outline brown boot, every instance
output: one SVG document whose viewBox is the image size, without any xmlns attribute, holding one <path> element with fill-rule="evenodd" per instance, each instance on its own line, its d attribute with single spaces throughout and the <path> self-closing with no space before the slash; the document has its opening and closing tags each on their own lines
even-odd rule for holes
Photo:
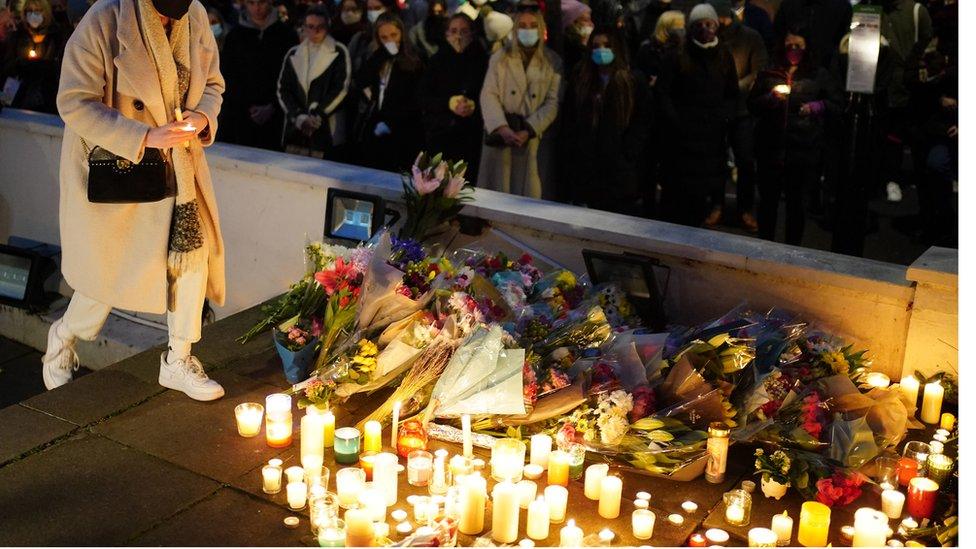
<svg viewBox="0 0 976 549">
<path fill-rule="evenodd" d="M 753 215 L 748 212 L 744 212 L 741 216 L 741 221 L 742 225 L 748 232 L 753 233 L 758 233 L 758 225 L 757 221 Z"/>
<path fill-rule="evenodd" d="M 709 215 L 706 218 L 704 222 L 704 226 L 708 228 L 714 228 L 718 226 L 722 219 L 722 208 L 718 207 L 713 209 Z"/>
</svg>

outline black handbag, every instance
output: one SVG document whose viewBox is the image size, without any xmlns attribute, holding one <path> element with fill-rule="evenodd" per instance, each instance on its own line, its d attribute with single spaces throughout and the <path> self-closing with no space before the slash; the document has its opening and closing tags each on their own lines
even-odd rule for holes
<svg viewBox="0 0 976 549">
<path fill-rule="evenodd" d="M 89 171 L 87 183 L 88 201 L 94 203 L 120 204 L 156 202 L 176 195 L 176 184 L 175 173 L 160 149 L 146 148 L 142 160 L 137 164 L 97 146 L 90 150 L 86 142 L 82 140 L 83 146 L 87 153 Z"/>
<path fill-rule="evenodd" d="M 517 133 L 524 130 L 528 130 L 529 127 L 524 116 L 512 113 L 505 113 L 506 124 L 513 132 Z M 490 134 L 486 132 L 485 137 L 485 144 L 490 147 L 503 148 L 508 146 L 496 129 Z"/>
</svg>

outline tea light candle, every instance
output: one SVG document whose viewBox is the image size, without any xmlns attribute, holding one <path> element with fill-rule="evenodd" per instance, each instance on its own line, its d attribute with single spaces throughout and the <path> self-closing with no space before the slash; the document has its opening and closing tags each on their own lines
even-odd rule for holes
<svg viewBox="0 0 976 549">
<path fill-rule="evenodd" d="M 682 525 L 684 521 L 684 518 L 681 514 L 673 513 L 668 516 L 668 521 L 672 524 L 676 526 Z"/>
<path fill-rule="evenodd" d="M 945 435 L 940 434 L 936 434 L 933 436 L 933 440 L 944 444 L 948 441 L 948 437 Z"/>
<path fill-rule="evenodd" d="M 855 531 L 854 527 L 849 525 L 844 525 L 840 530 L 840 539 L 841 543 L 848 546 L 853 544 L 853 538 Z"/>
<path fill-rule="evenodd" d="M 698 505 L 694 502 L 690 501 L 686 501 L 681 504 L 682 509 L 687 513 L 692 514 L 698 510 Z"/>
<path fill-rule="evenodd" d="M 924 390 L 922 408 L 920 418 L 924 423 L 931 424 L 940 423 L 942 403 L 944 395 L 944 388 L 940 382 L 932 382 L 926 384 Z"/>
<path fill-rule="evenodd" d="M 365 510 L 357 509 L 349 509 L 345 514 L 345 545 L 348 547 L 372 547 L 375 543 L 375 530 L 369 512 Z"/>
<path fill-rule="evenodd" d="M 364 427 L 363 450 L 366 451 L 380 452 L 382 449 L 382 426 L 379 421 L 371 420 L 366 423 Z"/>
<path fill-rule="evenodd" d="M 559 485 L 550 485 L 545 488 L 544 492 L 544 496 L 549 508 L 549 519 L 551 523 L 562 523 L 565 519 L 568 500 L 568 489 Z"/>
<path fill-rule="evenodd" d="M 293 431 L 291 405 L 291 396 L 281 393 L 276 393 L 266 397 L 265 412 L 266 443 L 272 448 L 283 448 L 291 445 Z"/>
<path fill-rule="evenodd" d="M 821 547 L 826 546 L 828 536 L 831 508 L 819 502 L 811 501 L 802 503 L 797 540 L 800 544 L 807 547 Z"/>
<path fill-rule="evenodd" d="M 516 484 L 519 495 L 519 506 L 523 509 L 528 509 L 529 505 L 536 497 L 538 488 L 536 483 L 530 480 L 522 480 Z"/>
<path fill-rule="evenodd" d="M 518 542 L 519 547 L 526 549 L 530 549 L 535 547 L 535 543 L 530 539 L 523 539 Z"/>
<path fill-rule="evenodd" d="M 902 514 L 905 501 L 905 494 L 900 491 L 891 489 L 887 489 L 882 492 L 881 496 L 882 510 L 889 519 L 899 519 Z"/>
<path fill-rule="evenodd" d="M 304 478 L 305 472 L 303 468 L 299 466 L 291 466 L 284 471 L 289 483 L 303 482 Z"/>
<path fill-rule="evenodd" d="M 349 465 L 358 463 L 359 459 L 360 443 L 360 434 L 359 430 L 352 427 L 343 427 L 335 431 L 334 438 L 334 445 L 335 461 L 340 464 Z"/>
<path fill-rule="evenodd" d="M 528 537 L 534 540 L 544 540 L 549 536 L 550 514 L 550 508 L 543 496 L 539 496 L 529 504 L 526 525 L 526 533 Z"/>
<path fill-rule="evenodd" d="M 781 514 L 777 514 L 772 517 L 771 528 L 776 534 L 777 538 L 777 545 L 782 546 L 789 546 L 792 538 L 793 525 L 794 521 L 785 511 Z"/>
<path fill-rule="evenodd" d="M 749 547 L 776 547 L 778 538 L 776 533 L 767 528 L 757 527 L 749 530 L 748 535 L 748 543 Z"/>
<path fill-rule="evenodd" d="M 307 414 L 301 418 L 301 437 L 300 441 L 301 451 L 301 461 L 303 466 L 307 469 L 319 469 L 323 466 L 324 460 L 324 431 L 325 427 L 324 416 L 313 414 Z"/>
<path fill-rule="evenodd" d="M 570 457 L 568 453 L 564 451 L 558 450 L 550 453 L 548 467 L 548 484 L 553 485 L 568 486 L 569 474 L 569 461 Z"/>
<path fill-rule="evenodd" d="M 854 534 L 852 542 L 852 547 L 881 547 L 886 544 L 888 528 L 888 517 L 883 513 L 871 508 L 860 508 L 855 513 Z"/>
<path fill-rule="evenodd" d="M 944 453 L 944 443 L 936 440 L 928 442 L 931 450 L 931 454 L 940 454 Z"/>
<path fill-rule="evenodd" d="M 927 476 L 933 480 L 941 486 L 945 483 L 952 469 L 953 463 L 953 459 L 941 453 L 933 453 L 928 456 L 927 461 Z"/>
<path fill-rule="evenodd" d="M 537 464 L 527 464 L 523 469 L 523 474 L 525 478 L 532 480 L 536 480 L 542 477 L 544 471 L 543 467 Z"/>
<path fill-rule="evenodd" d="M 522 480 L 522 472 L 525 460 L 525 443 L 516 439 L 509 438 L 496 440 L 492 448 L 491 467 L 491 477 L 498 482 L 508 482 L 515 483 Z"/>
<path fill-rule="evenodd" d="M 518 538 L 519 514 L 520 509 L 519 502 L 520 497 L 518 487 L 513 483 L 504 481 L 495 485 L 492 494 L 492 531 L 491 536 L 494 541 L 500 543 L 514 543 Z"/>
<path fill-rule="evenodd" d="M 733 525 L 740 525 L 744 522 L 745 514 L 745 510 L 743 506 L 737 503 L 728 506 L 725 515 L 726 522 Z"/>
<path fill-rule="evenodd" d="M 709 545 L 716 545 L 721 546 L 729 542 L 730 537 L 729 533 L 724 530 L 716 528 L 706 530 L 705 537 Z"/>
<path fill-rule="evenodd" d="M 636 497 L 638 499 L 642 499 L 649 502 L 651 498 L 651 494 L 649 492 L 643 491 L 639 491 L 641 492 L 637 492 Z"/>
<path fill-rule="evenodd" d="M 391 439 L 390 448 L 397 448 L 399 423 L 401 408 L 401 401 L 396 401 L 393 406 L 391 430 Z"/>
<path fill-rule="evenodd" d="M 552 438 L 547 434 L 541 433 L 532 436 L 530 440 L 530 463 L 541 467 L 544 469 L 548 466 L 548 461 L 552 448 Z"/>
<path fill-rule="evenodd" d="M 239 435 L 246 438 L 254 437 L 260 433 L 261 423 L 263 418 L 264 408 L 260 403 L 243 403 L 235 407 L 235 414 Z"/>
<path fill-rule="evenodd" d="M 938 493 L 939 485 L 934 480 L 923 477 L 916 477 L 911 480 L 909 484 L 907 498 L 907 511 L 914 518 L 918 520 L 932 518 L 934 511 Z"/>
<path fill-rule="evenodd" d="M 649 507 L 649 502 L 646 500 L 641 499 L 637 499 L 635 500 L 634 500 L 633 504 L 636 509 L 648 509 Z"/>
<path fill-rule="evenodd" d="M 287 493 L 287 498 L 289 506 L 292 510 L 299 510 L 305 507 L 307 495 L 307 485 L 303 482 L 289 482 L 286 487 Z"/>
<path fill-rule="evenodd" d="M 591 465 L 585 469 L 584 492 L 585 497 L 591 500 L 599 500 L 600 496 L 601 484 L 603 480 L 607 475 L 609 468 L 608 464 L 602 463 Z"/>
<path fill-rule="evenodd" d="M 689 537 L 688 544 L 689 547 L 706 547 L 708 542 L 706 538 L 700 533 L 694 533 Z"/>
<path fill-rule="evenodd" d="M 622 491 L 622 478 L 614 476 L 606 476 L 601 483 L 598 510 L 600 516 L 609 519 L 614 519 L 619 516 Z"/>
<path fill-rule="evenodd" d="M 478 535 L 484 530 L 484 520 L 487 495 L 487 484 L 485 479 L 478 474 L 466 476 L 460 490 L 461 509 L 460 507 L 459 532 L 468 535 Z"/>
<path fill-rule="evenodd" d="M 603 528 L 598 534 L 598 539 L 601 546 L 610 546 L 615 536 L 615 535 L 609 528 Z"/>
<path fill-rule="evenodd" d="M 890 384 L 890 378 L 886 375 L 880 372 L 871 372 L 865 376 L 865 383 L 872 388 L 887 388 Z"/>
<path fill-rule="evenodd" d="M 318 542 L 320 547 L 345 547 L 345 531 L 343 527 L 338 524 L 330 525 L 319 529 Z M 340 521 L 344 525 L 344 521 Z"/>
<path fill-rule="evenodd" d="M 471 418 L 469 414 L 464 414 L 461 416 L 462 430 L 462 448 L 463 450 L 462 455 L 467 458 L 473 458 L 473 444 L 471 426 Z"/>
<path fill-rule="evenodd" d="M 410 453 L 408 457 L 407 476 L 408 483 L 413 486 L 423 487 L 428 485 L 431 481 L 433 466 L 433 457 L 429 452 L 418 450 Z"/>
<path fill-rule="evenodd" d="M 571 519 L 567 523 L 560 531 L 560 547 L 581 547 L 583 540 L 583 531 L 575 525 L 575 521 Z"/>
<path fill-rule="evenodd" d="M 634 537 L 639 540 L 647 540 L 652 538 L 656 515 L 648 509 L 636 509 L 632 514 L 632 532 Z"/>
<path fill-rule="evenodd" d="M 940 425 L 941 429 L 948 431 L 952 430 L 955 424 L 956 419 L 954 415 L 947 412 L 942 414 L 940 421 Z"/>
<path fill-rule="evenodd" d="M 411 524 L 407 522 L 399 522 L 396 526 L 396 532 L 401 536 L 405 536 L 409 534 L 413 529 Z"/>
<path fill-rule="evenodd" d="M 276 494 L 280 492 L 282 477 L 282 471 L 280 466 L 269 464 L 262 467 L 263 487 L 263 491 L 268 494 Z"/>
</svg>

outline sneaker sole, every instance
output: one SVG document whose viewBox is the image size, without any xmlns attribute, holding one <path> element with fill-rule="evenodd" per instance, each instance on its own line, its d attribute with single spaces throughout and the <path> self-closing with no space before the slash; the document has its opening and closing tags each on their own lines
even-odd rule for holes
<svg viewBox="0 0 976 549">
<path fill-rule="evenodd" d="M 48 355 L 46 352 L 42 358 L 42 378 L 46 389 L 51 390 L 64 385 L 71 381 L 71 379 L 62 383 L 59 383 L 52 379 L 49 373 L 48 360 Z M 54 322 L 49 330 L 47 341 L 47 349 L 52 348 L 52 340 L 57 337 L 55 326 L 59 325 L 61 321 L 59 320 Z M 63 353 L 67 346 L 63 346 L 62 351 Z"/>
<path fill-rule="evenodd" d="M 159 384 L 165 388 L 181 392 L 185 394 L 192 399 L 204 402 L 216 400 L 221 398 L 225 395 L 225 391 L 221 388 L 219 394 L 215 393 L 203 393 L 195 392 L 178 386 L 168 384 L 161 378 L 158 379 Z"/>
</svg>

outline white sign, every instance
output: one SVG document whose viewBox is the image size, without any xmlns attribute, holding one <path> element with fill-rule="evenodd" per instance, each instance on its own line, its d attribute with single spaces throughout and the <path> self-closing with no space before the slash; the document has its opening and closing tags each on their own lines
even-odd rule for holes
<svg viewBox="0 0 976 549">
<path fill-rule="evenodd" d="M 882 13 L 879 6 L 855 6 L 851 24 L 851 31 L 848 46 L 848 65 L 846 83 L 846 91 L 869 94 L 873 94 L 881 41 L 881 34 L 880 29 Z"/>
</svg>

